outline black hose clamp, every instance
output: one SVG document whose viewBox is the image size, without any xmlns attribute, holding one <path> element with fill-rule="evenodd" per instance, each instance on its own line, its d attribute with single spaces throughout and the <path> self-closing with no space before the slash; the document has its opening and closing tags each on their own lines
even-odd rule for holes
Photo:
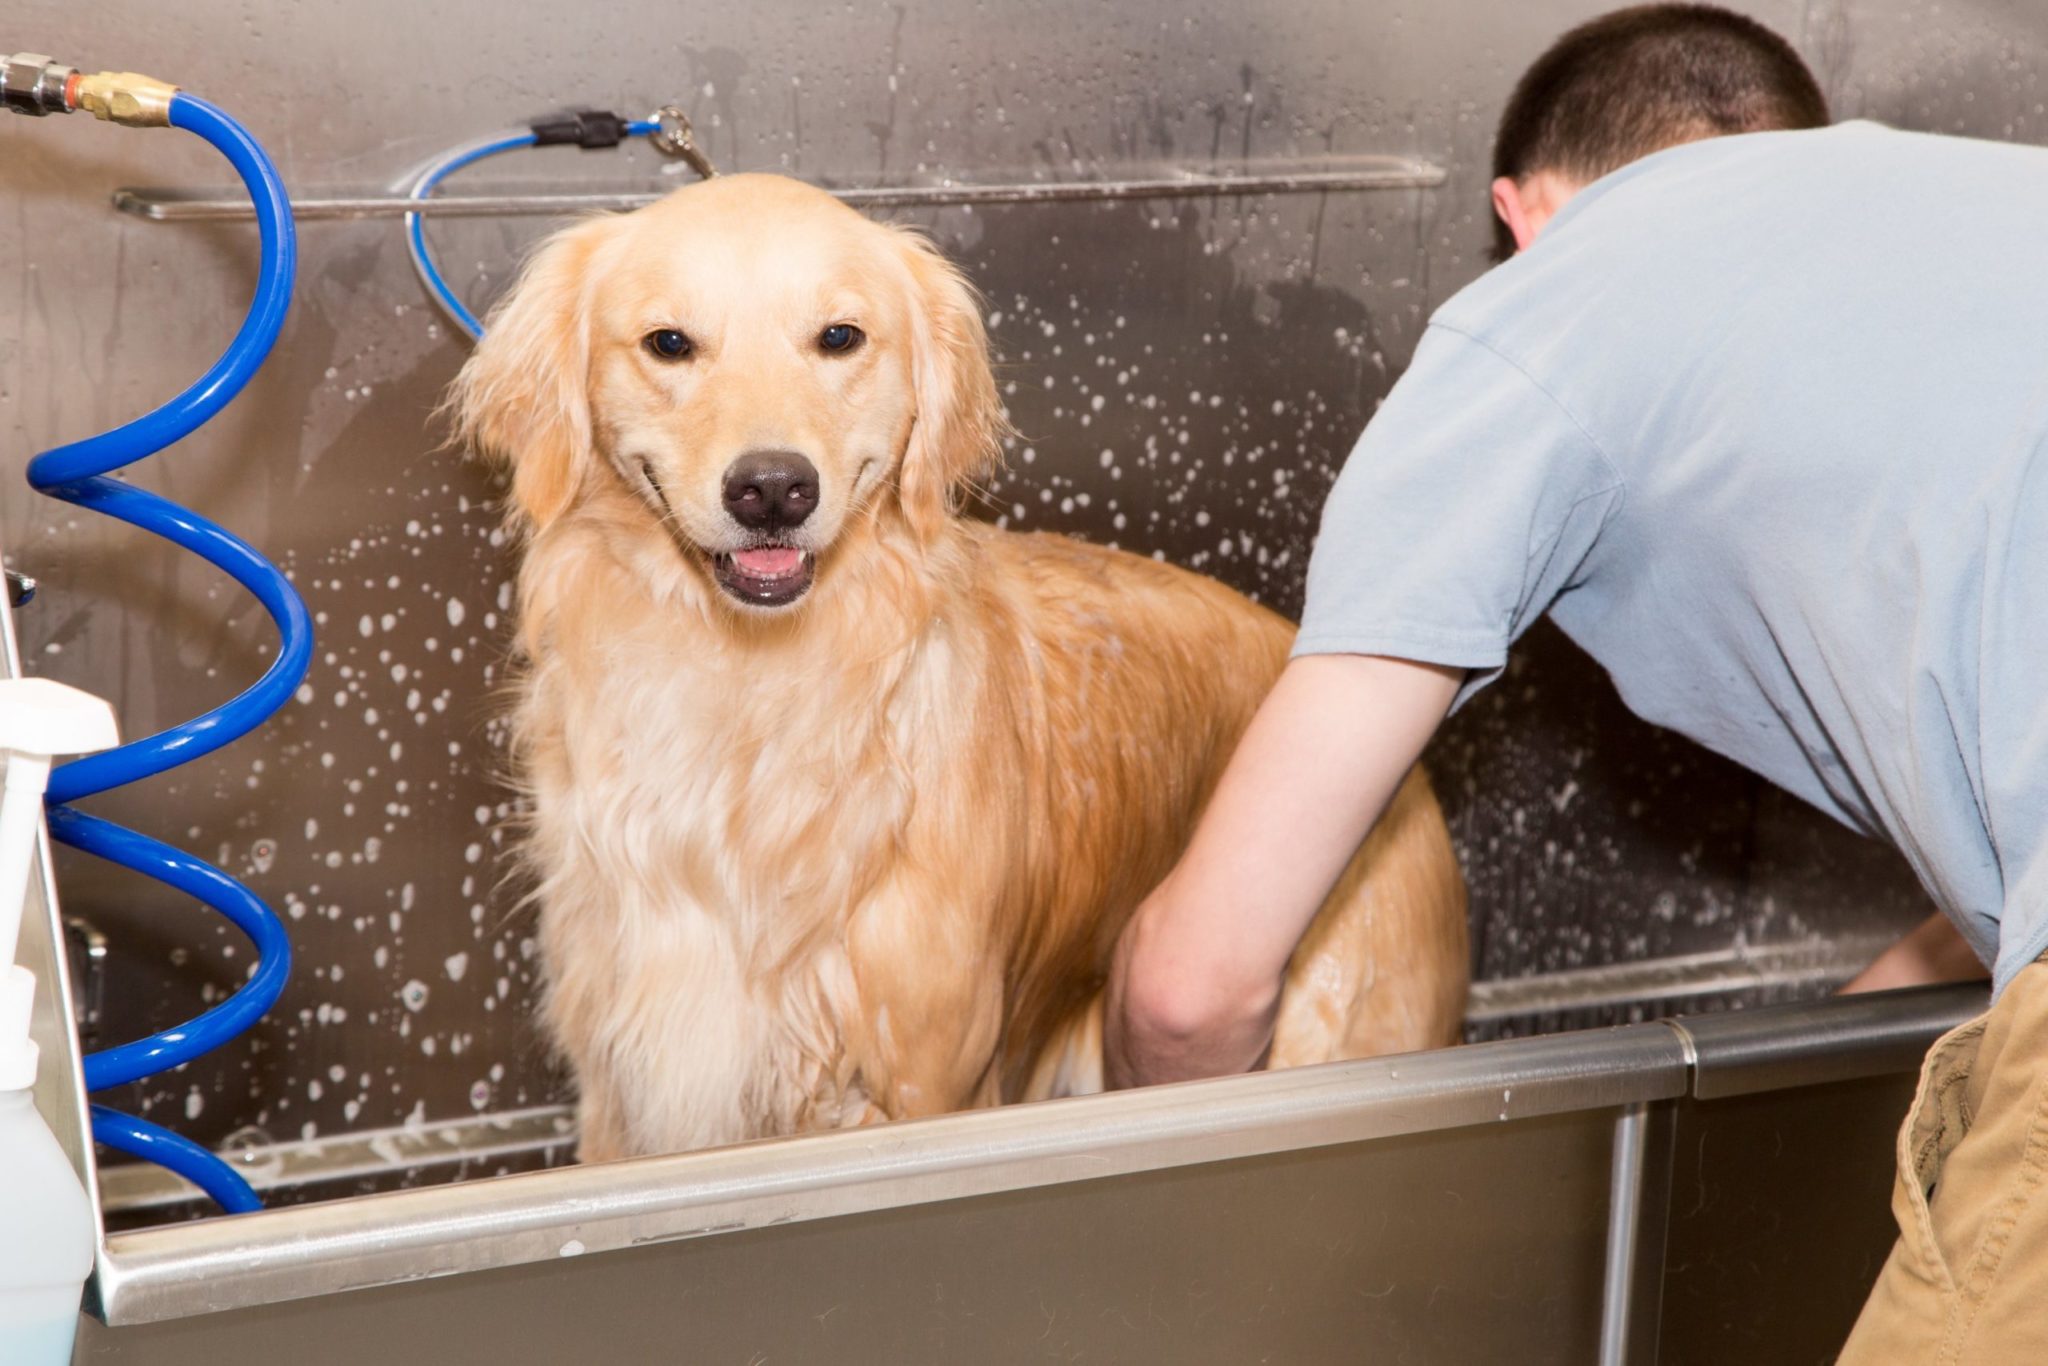
<svg viewBox="0 0 2048 1366">
<path fill-rule="evenodd" d="M 626 136 L 628 121 L 616 113 L 600 110 L 580 110 L 547 116 L 529 123 L 537 146 L 573 144 L 585 149 L 599 149 L 617 146 Z"/>
</svg>

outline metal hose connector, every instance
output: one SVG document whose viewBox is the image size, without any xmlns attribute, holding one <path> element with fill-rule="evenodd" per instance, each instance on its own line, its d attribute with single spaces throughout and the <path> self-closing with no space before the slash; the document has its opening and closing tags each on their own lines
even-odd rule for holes
<svg viewBox="0 0 2048 1366">
<path fill-rule="evenodd" d="M 100 72 L 78 78 L 71 103 L 103 120 L 134 127 L 171 126 L 171 101 L 179 89 L 171 84 L 132 72 Z"/>
<path fill-rule="evenodd" d="M 32 116 L 71 112 L 73 105 L 69 92 L 80 74 L 73 68 L 57 62 L 45 54 L 22 52 L 0 57 L 0 107 Z"/>
</svg>

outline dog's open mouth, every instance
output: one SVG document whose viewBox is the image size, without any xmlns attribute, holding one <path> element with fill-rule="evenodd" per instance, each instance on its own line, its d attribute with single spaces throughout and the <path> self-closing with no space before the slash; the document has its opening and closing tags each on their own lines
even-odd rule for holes
<svg viewBox="0 0 2048 1366">
<path fill-rule="evenodd" d="M 756 606 L 777 607 L 793 603 L 810 588 L 814 575 L 814 559 L 810 551 L 787 546 L 761 546 L 715 555 L 713 559 L 715 577 L 722 588 L 738 600 Z"/>
</svg>

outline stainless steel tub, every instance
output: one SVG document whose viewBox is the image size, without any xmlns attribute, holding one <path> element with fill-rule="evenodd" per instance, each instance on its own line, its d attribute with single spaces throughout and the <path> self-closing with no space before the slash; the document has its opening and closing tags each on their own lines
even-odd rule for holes
<svg viewBox="0 0 2048 1366">
<path fill-rule="evenodd" d="M 113 1234 L 104 1240 L 76 1360 L 357 1362 L 398 1350 L 450 1361 L 969 1362 L 1051 1359 L 1136 1362 L 1818 1361 L 1838 1344 L 1889 1245 L 1890 1141 L 1927 1041 L 1981 1006 L 1976 990 L 1938 989 L 1659 1022 L 1015 1108 L 670 1157 L 524 1174 Z"/>
</svg>

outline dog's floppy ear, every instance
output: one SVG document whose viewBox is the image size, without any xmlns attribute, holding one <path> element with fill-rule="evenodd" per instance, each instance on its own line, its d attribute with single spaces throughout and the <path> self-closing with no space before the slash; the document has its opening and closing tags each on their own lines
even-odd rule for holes
<svg viewBox="0 0 2048 1366">
<path fill-rule="evenodd" d="M 912 531 L 928 541 L 957 510 L 962 491 L 995 469 L 1008 427 L 988 359 L 987 339 L 977 296 L 962 274 L 919 234 L 898 229 L 916 296 L 912 313 L 912 372 L 916 412 L 899 477 L 899 497 Z"/>
<path fill-rule="evenodd" d="M 509 292 L 488 317 L 483 336 L 453 383 L 446 406 L 454 415 L 456 437 L 479 453 L 512 467 L 512 503 L 530 531 L 543 529 L 566 510 L 594 461 L 588 387 L 589 356 L 586 281 L 591 257 L 615 221 L 607 218 L 582 223 L 555 234 L 532 256 Z"/>
</svg>

